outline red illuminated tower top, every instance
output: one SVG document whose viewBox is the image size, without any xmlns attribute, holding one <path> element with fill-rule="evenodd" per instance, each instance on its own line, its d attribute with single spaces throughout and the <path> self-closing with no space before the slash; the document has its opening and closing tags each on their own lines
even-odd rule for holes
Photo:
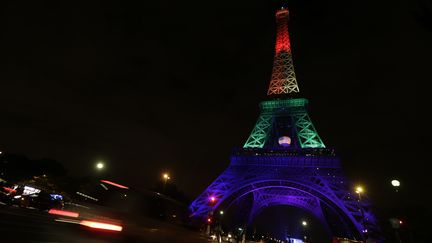
<svg viewBox="0 0 432 243">
<path fill-rule="evenodd" d="M 267 94 L 270 95 L 280 95 L 287 94 L 298 93 L 299 91 L 293 65 L 288 29 L 288 23 L 289 13 L 288 9 L 282 8 L 276 12 L 277 34 L 275 50 L 275 54 L 273 66 L 272 75 L 270 85 Z"/>
</svg>

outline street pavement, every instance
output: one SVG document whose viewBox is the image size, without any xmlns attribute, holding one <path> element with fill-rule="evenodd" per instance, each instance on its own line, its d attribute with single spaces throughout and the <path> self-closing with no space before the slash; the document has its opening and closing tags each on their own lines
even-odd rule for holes
<svg viewBox="0 0 432 243">
<path fill-rule="evenodd" d="M 72 224 L 54 221 L 58 218 L 44 211 L 40 211 L 35 209 L 19 208 L 11 206 L 0 205 L 0 243 L 31 242 L 37 243 L 42 242 L 77 243 L 132 242 L 158 243 L 183 242 L 193 243 L 210 242 L 208 238 L 198 232 L 174 225 L 150 219 L 144 220 L 141 225 L 124 223 L 124 230 L 121 232 L 110 232 L 92 229 L 76 224 Z"/>
</svg>

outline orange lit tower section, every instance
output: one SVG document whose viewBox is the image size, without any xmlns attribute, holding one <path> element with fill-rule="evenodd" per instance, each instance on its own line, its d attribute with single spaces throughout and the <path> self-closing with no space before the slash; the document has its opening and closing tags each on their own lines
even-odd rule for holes
<svg viewBox="0 0 432 243">
<path fill-rule="evenodd" d="M 295 75 L 293 63 L 290 43 L 288 29 L 288 23 L 289 13 L 288 9 L 282 8 L 276 12 L 277 33 L 275 51 L 275 55 L 274 60 L 271 80 L 267 95 L 278 95 L 285 94 L 298 93 L 299 89 Z"/>
</svg>

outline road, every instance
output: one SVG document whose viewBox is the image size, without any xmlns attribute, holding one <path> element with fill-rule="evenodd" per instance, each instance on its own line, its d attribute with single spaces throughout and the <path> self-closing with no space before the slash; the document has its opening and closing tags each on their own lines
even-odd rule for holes
<svg viewBox="0 0 432 243">
<path fill-rule="evenodd" d="M 58 222 L 54 221 L 57 217 L 50 215 L 45 212 L 32 209 L 27 209 L 0 205 L 0 242 L 4 243 L 25 242 L 63 242 L 67 243 L 72 242 L 86 243 L 123 242 L 167 243 L 172 242 L 184 242 L 193 243 L 210 242 L 206 237 L 194 231 L 178 226 L 156 221 L 150 219 L 143 224 L 137 225 L 125 224 L 123 232 L 107 232 L 94 230 L 80 225 Z"/>
</svg>

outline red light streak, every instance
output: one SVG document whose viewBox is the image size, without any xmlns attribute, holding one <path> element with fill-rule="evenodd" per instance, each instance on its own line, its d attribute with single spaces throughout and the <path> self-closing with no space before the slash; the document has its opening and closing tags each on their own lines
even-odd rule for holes
<svg viewBox="0 0 432 243">
<path fill-rule="evenodd" d="M 118 184 L 107 180 L 101 180 L 102 183 L 104 183 L 114 186 L 124 189 L 129 189 L 129 187 Z"/>
<path fill-rule="evenodd" d="M 7 187 L 3 187 L 5 191 L 7 191 L 9 193 L 16 193 L 16 190 L 12 188 Z"/>
<path fill-rule="evenodd" d="M 65 216 L 72 217 L 76 218 L 79 217 L 79 213 L 68 211 L 54 209 L 50 209 L 48 212 L 49 214 Z"/>
<path fill-rule="evenodd" d="M 91 228 L 102 229 L 114 231 L 122 231 L 122 226 L 111 224 L 98 222 L 92 221 L 90 221 L 84 220 L 80 222 L 80 225 L 86 226 Z"/>
</svg>

